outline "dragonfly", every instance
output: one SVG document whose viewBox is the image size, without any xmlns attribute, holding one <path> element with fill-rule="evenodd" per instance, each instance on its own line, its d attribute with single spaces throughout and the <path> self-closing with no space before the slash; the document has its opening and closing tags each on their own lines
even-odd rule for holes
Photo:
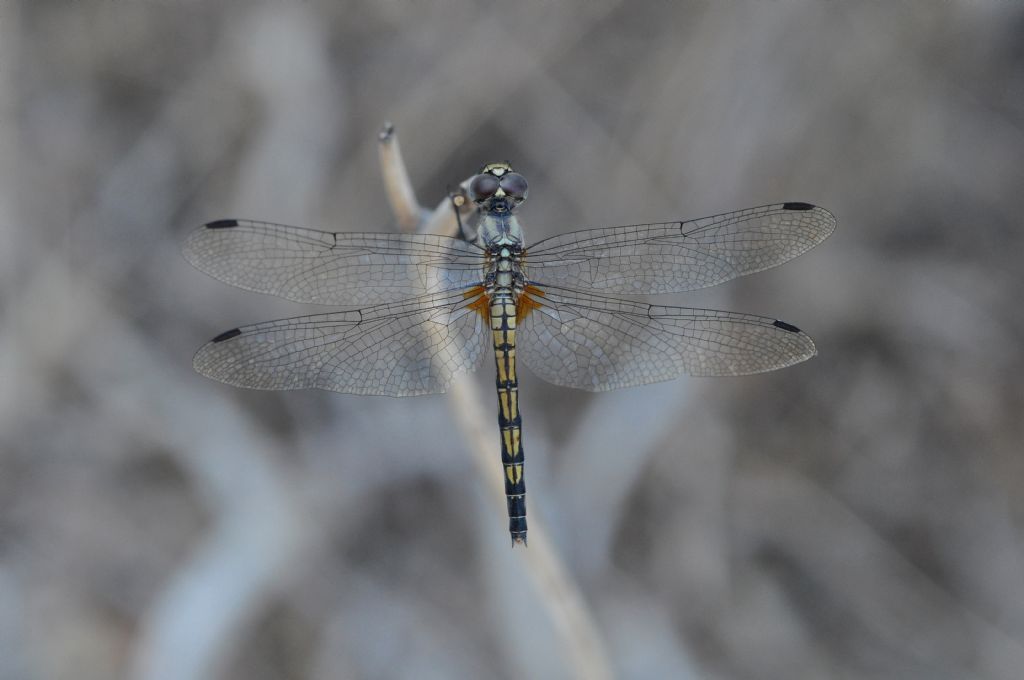
<svg viewBox="0 0 1024 680">
<path fill-rule="evenodd" d="M 214 220 L 189 235 L 184 246 L 185 257 L 198 269 L 228 284 L 294 301 L 344 307 L 339 311 L 255 324 L 227 330 L 199 349 L 192 364 L 199 373 L 232 386 L 265 390 L 318 389 L 355 394 L 400 397 L 446 392 L 458 374 L 476 369 L 490 353 L 495 361 L 501 460 L 512 544 L 526 544 L 527 532 L 523 446 L 517 369 L 520 362 L 541 378 L 556 385 L 592 391 L 604 391 L 691 376 L 734 376 L 771 371 L 801 362 L 817 354 L 813 340 L 796 326 L 774 318 L 732 312 L 661 305 L 607 294 L 648 295 L 693 291 L 780 265 L 822 242 L 836 227 L 832 213 L 803 201 L 773 204 L 692 220 L 598 228 L 556 235 L 527 247 L 516 213 L 528 196 L 528 181 L 507 162 L 485 164 L 468 183 L 466 194 L 472 204 L 476 236 L 460 238 L 437 235 L 331 232 L 242 219 Z"/>
</svg>

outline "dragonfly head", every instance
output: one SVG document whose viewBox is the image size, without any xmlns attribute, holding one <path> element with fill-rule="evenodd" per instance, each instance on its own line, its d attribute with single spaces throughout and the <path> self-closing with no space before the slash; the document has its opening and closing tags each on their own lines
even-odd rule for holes
<svg viewBox="0 0 1024 680">
<path fill-rule="evenodd" d="M 522 175 L 514 171 L 509 163 L 492 163 L 485 166 L 470 181 L 468 194 L 482 212 L 499 215 L 512 213 L 526 199 L 528 192 L 528 184 Z"/>
</svg>

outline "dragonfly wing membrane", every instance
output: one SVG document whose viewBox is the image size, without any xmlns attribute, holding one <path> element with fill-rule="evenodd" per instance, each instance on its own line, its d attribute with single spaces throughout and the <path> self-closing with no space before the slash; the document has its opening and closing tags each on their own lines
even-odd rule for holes
<svg viewBox="0 0 1024 680">
<path fill-rule="evenodd" d="M 220 220 L 201 227 L 187 238 L 184 248 L 185 257 L 198 269 L 222 281 L 248 290 L 270 294 L 298 302 L 350 306 L 394 301 L 425 294 L 463 288 L 480 282 L 484 253 L 479 247 L 461 240 L 435 235 L 355 233 L 334 233 L 250 220 Z"/>
<path fill-rule="evenodd" d="M 682 292 L 707 287 L 779 265 L 805 252 L 827 238 L 835 228 L 835 217 L 825 209 L 805 203 L 784 203 L 758 207 L 695 220 L 594 229 L 559 235 L 539 242 L 528 250 L 526 261 L 528 278 L 538 285 L 599 290 L 606 293 L 651 294 Z"/>
<path fill-rule="evenodd" d="M 593 391 L 602 391 L 669 380 L 685 374 L 696 376 L 731 376 L 757 373 L 777 369 L 806 360 L 816 354 L 813 340 L 794 326 L 771 318 L 722 311 L 663 306 L 591 295 L 577 291 L 548 288 L 533 301 L 540 304 L 520 322 L 518 354 L 526 366 L 542 378 L 554 384 Z"/>
<path fill-rule="evenodd" d="M 362 309 L 273 321 L 243 327 L 226 332 L 201 348 L 194 358 L 194 368 L 203 375 L 235 386 L 271 390 L 316 388 L 354 394 L 392 396 L 407 396 L 445 392 L 458 372 L 475 370 L 485 353 L 485 322 L 474 306 L 479 298 L 458 292 L 435 294 L 401 303 L 384 304 Z"/>
</svg>

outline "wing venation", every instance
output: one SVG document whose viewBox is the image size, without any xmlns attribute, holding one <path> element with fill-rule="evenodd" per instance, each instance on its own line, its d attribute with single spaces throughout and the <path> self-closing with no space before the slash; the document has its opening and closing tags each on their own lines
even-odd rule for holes
<svg viewBox="0 0 1024 680">
<path fill-rule="evenodd" d="M 220 280 L 247 290 L 270 294 L 298 302 L 350 306 L 390 302 L 430 293 L 461 289 L 481 282 L 484 252 L 477 246 L 462 240 L 435 235 L 356 233 L 335 233 L 248 220 L 218 220 L 196 230 L 185 240 L 184 255 L 196 268 Z"/>
<path fill-rule="evenodd" d="M 362 309 L 280 320 L 246 326 L 222 334 L 198 350 L 193 365 L 200 374 L 235 386 L 269 390 L 316 388 L 354 394 L 400 396 L 445 392 L 458 372 L 474 370 L 486 352 L 484 318 L 474 310 L 478 298 L 458 292 L 433 294 L 400 303 L 383 304 Z"/>
<path fill-rule="evenodd" d="M 685 374 L 696 376 L 735 376 L 769 371 L 804 361 L 816 353 L 812 339 L 793 325 L 766 317 L 723 311 L 652 305 L 629 300 L 603 297 L 565 289 L 547 288 L 534 311 L 520 322 L 518 354 L 527 367 L 547 381 L 560 385 L 594 391 L 601 391 L 674 379 Z"/>
<path fill-rule="evenodd" d="M 825 209 L 805 203 L 784 203 L 764 206 L 693 220 L 593 229 L 560 235 L 539 242 L 527 250 L 527 277 L 539 286 L 549 285 L 624 294 L 655 294 L 687 291 L 711 286 L 742 276 L 777 266 L 805 252 L 827 238 L 835 228 L 835 217 Z"/>
</svg>

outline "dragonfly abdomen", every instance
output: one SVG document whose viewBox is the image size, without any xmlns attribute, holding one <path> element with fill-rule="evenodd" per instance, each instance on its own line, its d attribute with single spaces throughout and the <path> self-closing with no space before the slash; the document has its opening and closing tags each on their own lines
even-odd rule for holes
<svg viewBox="0 0 1024 680">
<path fill-rule="evenodd" d="M 498 419 L 501 436 L 501 449 L 505 489 L 509 518 L 509 528 L 513 543 L 526 543 L 527 530 L 524 471 L 524 454 L 521 438 L 521 419 L 518 404 L 518 382 L 516 370 L 516 302 L 510 290 L 498 289 L 492 294 L 490 304 L 490 320 L 497 373 L 496 384 L 499 406 Z"/>
</svg>

